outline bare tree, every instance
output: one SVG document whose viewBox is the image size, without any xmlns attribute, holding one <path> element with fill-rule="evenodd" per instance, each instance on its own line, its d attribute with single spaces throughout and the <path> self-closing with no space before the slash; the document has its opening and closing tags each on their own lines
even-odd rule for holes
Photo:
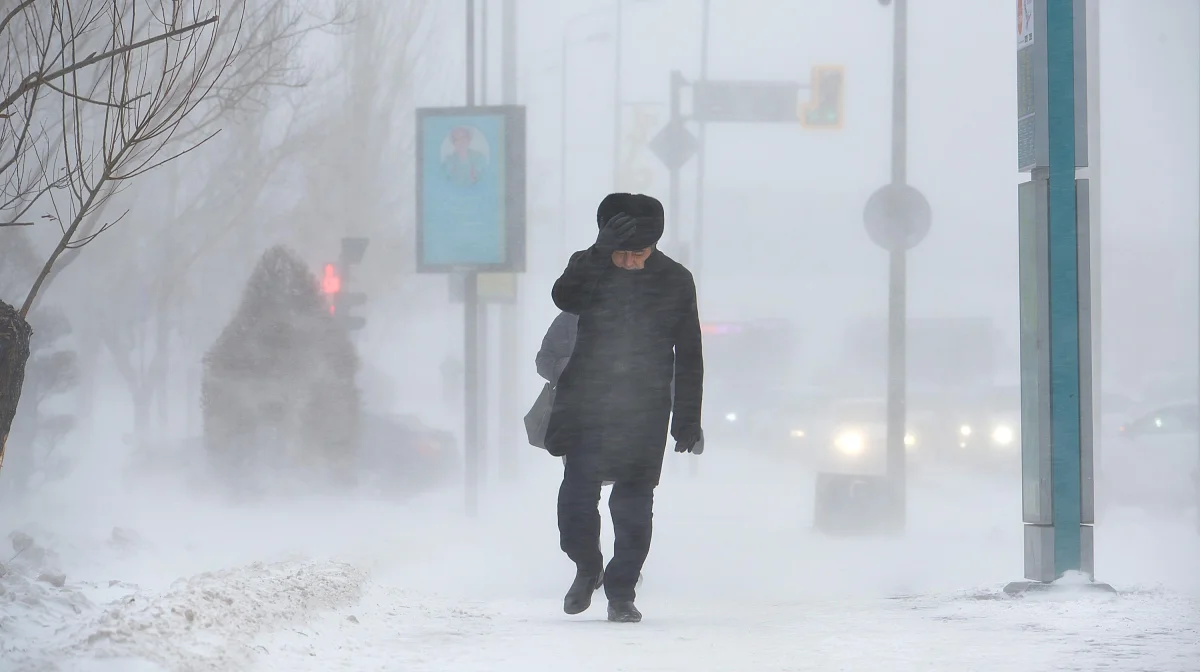
<svg viewBox="0 0 1200 672">
<path fill-rule="evenodd" d="M 216 52 L 219 0 L 134 0 L 130 2 L 91 0 L 22 3 L 4 16 L 3 33 L 15 47 L 0 76 L 7 93 L 0 103 L 0 114 L 5 114 L 3 134 L 13 143 L 13 154 L 3 165 L 5 223 L 18 223 L 32 213 L 59 224 L 62 235 L 20 308 L 22 317 L 27 315 L 39 290 L 56 261 L 66 250 L 84 245 L 117 220 L 106 223 L 90 236 L 76 237 L 81 223 L 117 192 L 124 183 L 204 143 L 204 137 L 183 148 L 172 145 L 186 118 L 201 106 L 228 66 L 228 55 Z"/>
<path fill-rule="evenodd" d="M 18 310 L 4 313 L 7 319 L 23 323 L 48 278 L 84 246 L 128 214 L 107 212 L 105 207 L 132 181 L 210 141 L 232 112 L 266 105 L 266 87 L 301 83 L 290 69 L 292 61 L 273 46 L 303 36 L 301 3 L 273 0 L 22 0 L 0 15 L 0 38 L 6 43 L 6 58 L 0 65 L 0 226 L 28 225 L 40 220 L 58 224 L 61 234 Z M 1 421 L 15 412 L 25 360 L 0 362 Z M 0 324 L 0 338 L 11 334 L 13 347 L 0 349 L 7 353 L 29 352 L 27 324 Z M 9 423 L 0 422 L 0 460 Z"/>
<path fill-rule="evenodd" d="M 89 241 L 75 238 L 80 222 L 114 193 L 116 187 L 174 157 L 163 152 L 184 119 L 195 110 L 224 69 L 225 62 L 215 53 L 212 37 L 218 19 L 219 1 L 199 2 L 135 0 L 131 2 L 88 0 L 43 2 L 22 0 L 0 15 L 0 34 L 7 48 L 0 79 L 0 225 L 28 224 L 34 216 L 58 222 L 62 235 L 17 312 L 5 303 L 0 328 L 4 361 L 0 365 L 0 463 L 20 395 L 31 330 L 25 320 L 43 281 L 63 251 Z"/>
<path fill-rule="evenodd" d="M 302 151 L 307 135 L 286 130 L 281 141 L 265 145 L 261 140 L 271 120 L 263 116 L 225 128 L 219 152 L 222 158 L 206 168 L 195 182 L 202 188 L 189 198 L 174 198 L 182 190 L 181 179 L 170 179 L 187 170 L 184 162 L 163 172 L 167 179 L 155 181 L 164 184 L 168 202 L 128 221 L 143 238 L 154 241 L 142 256 L 128 246 L 119 246 L 125 272 L 117 280 L 117 290 L 133 300 L 106 304 L 106 316 L 95 325 L 132 397 L 134 408 L 134 433 L 140 444 L 149 426 L 152 403 L 159 401 L 159 426 L 165 425 L 165 403 L 173 337 L 177 333 L 193 351 L 208 347 L 205 339 L 215 337 L 215 325 L 191 316 L 212 313 L 213 298 L 204 297 L 205 288 L 197 285 L 197 267 L 212 254 L 228 259 L 241 256 L 235 248 L 244 237 L 231 235 L 260 225 L 264 209 L 261 199 L 287 161 Z M 218 147 L 211 147 L 209 153 L 217 154 Z"/>
<path fill-rule="evenodd" d="M 98 326 L 100 335 L 132 397 L 134 409 L 134 436 L 139 446 L 144 446 L 151 418 L 151 406 L 158 401 L 158 426 L 167 425 L 166 395 L 174 334 L 179 333 L 191 348 L 199 351 L 210 330 L 200 327 L 183 328 L 190 315 L 210 309 L 212 300 L 198 300 L 204 295 L 190 287 L 198 264 L 209 255 L 230 253 L 224 242 L 234 233 L 261 228 L 263 198 L 289 160 L 303 150 L 321 129 L 300 128 L 296 114 L 282 114 L 280 93 L 306 85 L 310 77 L 298 56 L 305 35 L 345 24 L 347 13 L 322 16 L 296 1 L 249 0 L 243 4 L 254 30 L 244 33 L 220 86 L 213 92 L 217 112 L 197 121 L 193 133 L 219 123 L 223 133 L 204 151 L 204 160 L 188 157 L 158 175 L 152 192 L 165 197 L 128 221 L 144 240 L 153 241 L 142 255 L 134 246 L 120 245 L 113 251 L 126 261 L 123 285 L 137 300 L 117 305 Z"/>
</svg>

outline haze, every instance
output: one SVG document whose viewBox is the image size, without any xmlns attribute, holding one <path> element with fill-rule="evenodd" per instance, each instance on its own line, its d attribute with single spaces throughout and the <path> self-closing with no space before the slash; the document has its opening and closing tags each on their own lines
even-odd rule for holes
<svg viewBox="0 0 1200 672">
<path fill-rule="evenodd" d="M 560 601 L 574 570 L 558 548 L 555 501 L 563 464 L 527 443 L 522 418 L 542 388 L 533 360 L 556 309 L 549 292 L 571 254 L 596 239 L 595 206 L 614 188 L 613 1 L 518 0 L 516 101 L 527 110 L 527 260 L 515 304 L 489 305 L 483 317 L 483 461 L 476 517 L 464 513 L 463 312 L 446 275 L 416 273 L 415 109 L 465 104 L 464 3 L 445 0 L 280 0 L 299 19 L 277 83 L 255 89 L 254 102 L 222 116 L 214 139 L 122 187 L 103 219 L 129 213 L 70 258 L 38 298 L 38 309 L 61 311 L 73 329 L 55 348 L 76 352 L 80 383 L 35 405 L 27 392 L 17 412 L 72 415 L 75 425 L 54 442 L 9 443 L 0 476 L 0 533 L 30 535 L 37 551 L 0 551 L 0 669 L 81 671 L 238 670 L 956 670 L 1195 670 L 1200 660 L 1200 498 L 1185 484 L 1182 504 L 1158 474 L 1178 476 L 1200 464 L 1196 417 L 1200 343 L 1200 4 L 1190 0 L 1103 0 L 1101 25 L 1099 270 L 1096 576 L 1122 595 L 1009 600 L 1000 589 L 1024 573 L 1019 452 L 995 459 L 939 459 L 911 450 L 908 524 L 902 536 L 841 536 L 814 529 L 817 476 L 827 465 L 789 448 L 804 422 L 825 423 L 846 400 L 883 400 L 888 259 L 863 230 L 864 201 L 890 179 L 893 11 L 874 0 L 711 0 L 708 79 L 808 83 L 814 66 L 844 67 L 843 125 L 825 130 L 795 124 L 708 124 L 702 214 L 697 216 L 697 160 L 681 168 L 679 203 L 670 201 L 668 170 L 645 145 L 667 120 L 670 71 L 699 79 L 703 4 L 695 0 L 624 0 L 621 83 L 622 179 L 679 211 L 663 240 L 689 243 L 704 324 L 787 323 L 794 366 L 766 402 L 731 394 L 733 371 L 772 373 L 750 346 L 707 345 L 704 455 L 668 455 L 654 513 L 655 536 L 637 601 L 647 620 L 625 629 L 601 622 L 602 605 L 582 617 L 563 616 Z M 909 378 L 915 395 L 995 396 L 1006 413 L 1020 406 L 1017 190 L 1016 74 L 1012 1 L 909 0 L 908 181 L 928 198 L 934 217 L 929 235 L 908 254 Z M 284 244 L 318 276 L 338 259 L 343 236 L 370 240 L 346 287 L 366 294 L 364 329 L 348 332 L 362 363 L 356 379 L 364 412 L 452 439 L 453 469 L 413 477 L 420 454 L 389 429 L 367 436 L 358 486 L 310 488 L 263 443 L 251 495 L 237 495 L 208 467 L 201 396 L 204 358 L 235 314 L 260 256 Z M 19 306 L 62 231 L 51 221 L 0 230 L 0 299 Z M 478 104 L 503 103 L 501 0 L 476 0 L 489 12 Z M 1130 439 L 1125 428 L 1175 407 L 1192 408 L 1192 426 L 1173 438 Z M 910 424 L 922 413 L 957 429 L 948 410 L 910 401 Z M 759 414 L 778 440 L 734 420 Z M 17 235 L 32 243 L 33 261 L 16 261 Z M 964 336 L 967 323 L 989 330 L 995 342 Z M 603 500 L 605 556 L 611 555 L 612 526 Z M 1184 462 L 1159 463 L 1163 440 Z M 63 573 L 64 586 L 38 578 Z"/>
</svg>

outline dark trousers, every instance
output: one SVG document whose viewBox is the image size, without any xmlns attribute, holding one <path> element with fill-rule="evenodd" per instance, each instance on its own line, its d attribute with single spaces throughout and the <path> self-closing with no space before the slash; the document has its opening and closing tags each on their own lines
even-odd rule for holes
<svg viewBox="0 0 1200 672">
<path fill-rule="evenodd" d="M 607 598 L 611 600 L 635 600 L 635 587 L 651 545 L 654 485 L 650 482 L 617 482 L 613 486 L 609 502 L 615 537 L 614 556 L 604 570 L 604 585 Z M 579 570 L 590 573 L 599 573 L 603 565 L 600 543 L 601 519 L 598 507 L 601 494 L 602 482 L 582 475 L 573 470 L 568 459 L 558 497 L 558 520 L 560 536 L 560 547 L 577 566 Z"/>
</svg>

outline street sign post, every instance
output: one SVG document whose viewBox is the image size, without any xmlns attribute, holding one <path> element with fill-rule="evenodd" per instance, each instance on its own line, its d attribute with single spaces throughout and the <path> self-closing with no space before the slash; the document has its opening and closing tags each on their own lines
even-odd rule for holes
<svg viewBox="0 0 1200 672">
<path fill-rule="evenodd" d="M 1090 297 L 1089 181 L 1075 178 L 1076 168 L 1087 165 L 1086 37 L 1084 0 L 1021 0 L 1017 5 L 1018 115 L 1018 162 L 1020 171 L 1031 173 L 1031 179 L 1018 187 L 1019 213 L 1022 428 L 1022 483 L 1026 582 L 1011 583 L 1005 590 L 1016 595 L 1034 586 L 1045 586 L 1071 572 L 1094 575 L 1092 459 L 1092 359 Z"/>
<path fill-rule="evenodd" d="M 926 197 L 907 183 L 907 0 L 896 0 L 893 21 L 893 48 L 891 182 L 874 192 L 864 207 L 864 222 L 869 238 L 888 252 L 889 279 L 888 284 L 886 470 L 890 504 L 885 511 L 891 518 L 888 527 L 897 532 L 905 530 L 907 499 L 907 450 L 905 446 L 907 411 L 907 251 L 921 242 L 930 230 L 932 219 L 931 209 Z M 841 124 L 842 80 L 841 68 L 825 66 L 814 70 L 814 101 L 805 111 L 805 124 L 837 127 Z"/>
<path fill-rule="evenodd" d="M 475 56 L 476 0 L 465 0 L 466 107 L 418 109 L 416 128 L 417 271 L 423 273 L 459 273 L 464 275 L 464 403 L 465 503 L 468 516 L 477 516 L 481 457 L 480 434 L 480 361 L 478 273 L 523 273 L 526 253 L 525 218 L 526 195 L 525 108 L 517 105 L 476 106 Z"/>
</svg>

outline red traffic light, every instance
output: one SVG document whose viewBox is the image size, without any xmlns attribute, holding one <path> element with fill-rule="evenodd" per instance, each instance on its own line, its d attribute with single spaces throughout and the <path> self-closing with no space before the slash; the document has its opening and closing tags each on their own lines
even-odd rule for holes
<svg viewBox="0 0 1200 672">
<path fill-rule="evenodd" d="M 341 288 L 341 279 L 334 264 L 326 264 L 324 268 L 324 273 L 321 282 L 321 290 L 324 294 L 331 295 L 339 293 Z"/>
</svg>

